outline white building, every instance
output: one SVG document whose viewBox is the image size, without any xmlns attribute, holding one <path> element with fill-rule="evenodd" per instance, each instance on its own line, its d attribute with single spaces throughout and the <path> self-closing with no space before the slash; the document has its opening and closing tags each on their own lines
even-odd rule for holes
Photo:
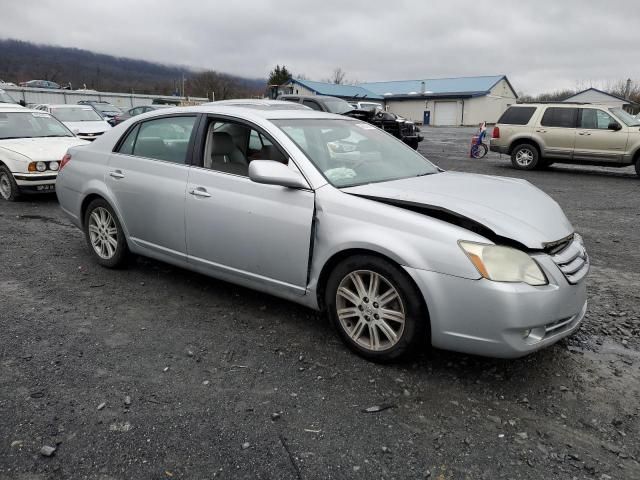
<svg viewBox="0 0 640 480">
<path fill-rule="evenodd" d="M 425 79 L 405 81 L 372 82 L 355 85 L 337 85 L 329 83 L 293 79 L 282 86 L 283 92 L 304 95 L 328 95 L 350 100 L 370 100 L 384 103 L 387 110 L 417 122 L 438 126 L 477 125 L 482 122 L 495 123 L 506 108 L 517 102 L 517 95 L 506 76 L 465 77 L 438 79 Z"/>
<path fill-rule="evenodd" d="M 619 107 L 629 109 L 635 105 L 634 103 L 621 97 L 593 88 L 590 88 L 577 93 L 563 101 L 566 102 L 578 102 L 591 103 L 605 105 L 609 107 Z"/>
</svg>

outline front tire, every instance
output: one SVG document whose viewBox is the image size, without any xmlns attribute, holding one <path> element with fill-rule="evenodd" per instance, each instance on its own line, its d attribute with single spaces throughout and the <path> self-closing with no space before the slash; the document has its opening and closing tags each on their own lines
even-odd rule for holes
<svg viewBox="0 0 640 480">
<path fill-rule="evenodd" d="M 421 295 L 407 274 L 398 267 L 390 262 L 375 256 L 359 255 L 344 260 L 336 266 L 329 277 L 325 294 L 325 303 L 330 319 L 337 329 L 343 341 L 351 350 L 368 359 L 381 362 L 391 361 L 407 354 L 425 339 L 428 319 Z"/>
<path fill-rule="evenodd" d="M 517 169 L 524 170 L 533 170 L 537 168 L 540 160 L 540 155 L 537 149 L 534 145 L 528 143 L 524 143 L 516 146 L 513 150 L 511 156 L 512 165 Z"/>
<path fill-rule="evenodd" d="M 85 238 L 90 249 L 94 257 L 100 265 L 110 268 L 117 268 L 123 266 L 126 262 L 128 254 L 128 249 L 125 237 L 120 223 L 111 206 L 103 198 L 99 198 L 92 201 L 87 208 L 84 218 L 84 226 Z"/>
<path fill-rule="evenodd" d="M 18 186 L 11 172 L 6 166 L 2 165 L 0 168 L 0 195 L 4 200 L 11 201 L 17 201 L 20 197 L 20 191 Z"/>
</svg>

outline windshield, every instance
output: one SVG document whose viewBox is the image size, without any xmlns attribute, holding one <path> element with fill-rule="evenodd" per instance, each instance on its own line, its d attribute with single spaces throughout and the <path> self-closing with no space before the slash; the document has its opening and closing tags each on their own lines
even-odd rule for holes
<svg viewBox="0 0 640 480">
<path fill-rule="evenodd" d="M 290 137 L 332 185 L 339 188 L 437 173 L 437 168 L 422 156 L 400 141 L 372 125 L 356 121 L 325 119 L 290 119 L 272 121 Z"/>
<path fill-rule="evenodd" d="M 0 90 L 0 103 L 9 103 L 13 104 L 17 103 L 8 93 L 1 89 Z"/>
<path fill-rule="evenodd" d="M 342 114 L 354 110 L 354 108 L 347 102 L 343 100 L 339 99 L 323 99 L 323 103 L 326 107 L 328 112 L 336 114 Z"/>
<path fill-rule="evenodd" d="M 633 116 L 621 108 L 613 108 L 609 110 L 613 113 L 628 126 L 640 126 L 640 119 Z"/>
<path fill-rule="evenodd" d="M 16 138 L 66 137 L 73 137 L 73 134 L 60 122 L 46 113 L 40 112 L 0 112 L 0 140 Z"/>
<path fill-rule="evenodd" d="M 75 122 L 98 121 L 103 121 L 102 117 L 94 110 L 88 107 L 66 107 L 64 108 L 52 108 L 51 113 L 59 120 L 63 122 Z"/>
</svg>

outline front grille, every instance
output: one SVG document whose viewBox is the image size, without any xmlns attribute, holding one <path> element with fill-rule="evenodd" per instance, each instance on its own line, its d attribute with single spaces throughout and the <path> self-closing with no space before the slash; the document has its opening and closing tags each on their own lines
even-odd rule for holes
<svg viewBox="0 0 640 480">
<path fill-rule="evenodd" d="M 551 257 L 570 284 L 577 284 L 585 277 L 589 269 L 589 258 L 579 236 L 575 235 L 570 243 L 566 244 L 561 250 L 555 252 Z"/>
</svg>

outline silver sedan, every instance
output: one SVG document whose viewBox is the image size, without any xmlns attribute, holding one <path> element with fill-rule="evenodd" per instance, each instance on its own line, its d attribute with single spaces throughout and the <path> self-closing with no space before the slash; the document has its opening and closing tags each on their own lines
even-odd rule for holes
<svg viewBox="0 0 640 480">
<path fill-rule="evenodd" d="M 162 110 L 138 116 L 104 134 L 89 146 L 70 149 L 61 165 L 56 188 L 61 207 L 84 233 L 95 261 L 106 267 L 121 267 L 130 253 L 144 255 L 277 296 L 326 312 L 346 344 L 360 355 L 375 360 L 392 360 L 427 342 L 440 348 L 496 357 L 518 357 L 552 344 L 578 329 L 587 305 L 585 279 L 590 265 L 582 240 L 553 199 L 523 180 L 442 171 L 412 149 L 372 125 L 352 119 L 315 111 L 270 109 L 238 105 L 215 105 Z"/>
</svg>

